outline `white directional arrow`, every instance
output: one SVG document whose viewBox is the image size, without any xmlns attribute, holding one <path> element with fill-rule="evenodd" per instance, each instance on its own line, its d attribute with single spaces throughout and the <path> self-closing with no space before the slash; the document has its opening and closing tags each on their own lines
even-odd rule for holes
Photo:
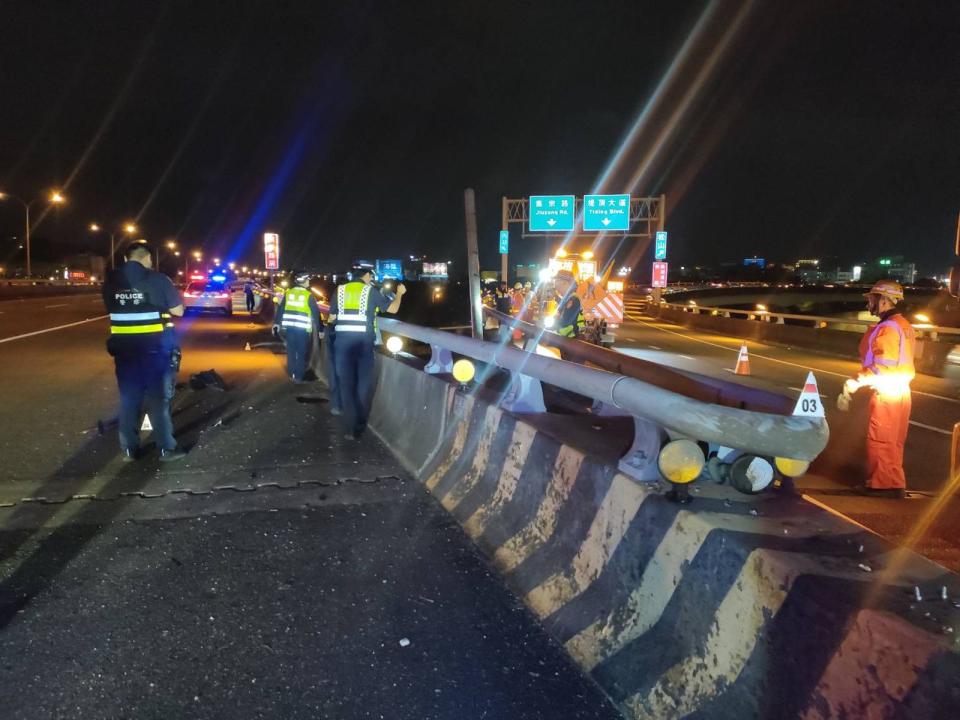
<svg viewBox="0 0 960 720">
<path fill-rule="evenodd" d="M 605 226 L 609 225 L 611 221 L 609 218 L 605 217 L 602 221 L 602 222 Z"/>
<path fill-rule="evenodd" d="M 551 218 L 547 220 L 547 224 L 551 226 L 551 227 L 556 224 L 556 220 L 552 218 Z"/>
</svg>

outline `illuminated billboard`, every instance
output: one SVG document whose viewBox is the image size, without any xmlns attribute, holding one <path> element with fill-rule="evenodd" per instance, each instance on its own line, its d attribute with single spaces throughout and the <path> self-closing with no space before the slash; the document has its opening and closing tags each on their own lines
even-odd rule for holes
<svg viewBox="0 0 960 720">
<path fill-rule="evenodd" d="M 270 270 L 279 270 L 279 256 L 280 252 L 279 245 L 279 235 L 276 233 L 264 233 L 263 238 L 263 244 L 265 260 L 265 269 Z"/>
<path fill-rule="evenodd" d="M 379 280 L 392 279 L 403 280 L 403 272 L 402 261 L 398 259 L 390 259 L 386 260 L 378 259 L 376 262 L 376 270 Z"/>
<path fill-rule="evenodd" d="M 448 278 L 448 266 L 446 262 L 424 262 L 422 275 L 425 277 L 438 278 Z"/>
</svg>

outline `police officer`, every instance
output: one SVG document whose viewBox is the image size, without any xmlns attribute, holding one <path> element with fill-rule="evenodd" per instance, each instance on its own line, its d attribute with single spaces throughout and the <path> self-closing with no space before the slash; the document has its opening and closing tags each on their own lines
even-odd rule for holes
<svg viewBox="0 0 960 720">
<path fill-rule="evenodd" d="M 853 394 L 863 387 L 870 390 L 869 420 L 866 444 L 867 470 L 866 494 L 880 497 L 903 498 L 906 494 L 906 482 L 903 466 L 904 446 L 908 431 L 911 408 L 910 383 L 914 377 L 915 331 L 897 307 L 904 299 L 903 287 L 898 283 L 890 280 L 880 280 L 865 295 L 869 312 L 881 320 L 862 337 L 859 349 L 861 368 L 856 377 L 847 380 L 837 401 L 839 410 L 847 411 Z"/>
<path fill-rule="evenodd" d="M 577 288 L 575 278 L 569 270 L 560 269 L 555 278 L 555 286 L 558 298 L 557 303 L 559 310 L 559 316 L 557 320 L 557 333 L 566 337 L 579 338 L 585 327 L 585 320 L 580 299 L 576 293 Z"/>
<path fill-rule="evenodd" d="M 370 267 L 355 267 L 351 273 L 352 281 L 339 286 L 331 302 L 329 321 L 334 328 L 336 338 L 333 349 L 343 428 L 348 438 L 359 438 L 366 428 L 372 392 L 373 353 L 375 337 L 374 323 L 377 312 L 396 313 L 407 288 L 401 283 L 397 285 L 395 298 L 391 301 L 372 285 L 374 277 Z"/>
<path fill-rule="evenodd" d="M 308 366 L 308 360 L 314 337 L 321 329 L 321 324 L 318 304 L 308 284 L 312 276 L 308 273 L 300 273 L 294 277 L 295 286 L 285 292 L 277 310 L 276 316 L 280 323 L 274 325 L 274 335 L 278 334 L 281 326 L 285 332 L 285 340 L 287 356 L 287 373 L 295 383 L 303 382 Z"/>
<path fill-rule="evenodd" d="M 119 430 L 120 444 L 124 462 L 136 460 L 140 450 L 139 430 L 141 413 L 145 407 L 160 449 L 160 461 L 165 462 L 180 460 L 186 455 L 176 444 L 170 410 L 180 358 L 180 352 L 173 327 L 172 316 L 182 317 L 185 309 L 180 295 L 166 275 L 151 270 L 153 257 L 150 247 L 141 240 L 132 246 L 123 265 L 109 273 L 102 290 L 104 302 L 110 317 L 111 335 L 107 343 L 108 352 L 113 356 L 120 395 Z"/>
</svg>

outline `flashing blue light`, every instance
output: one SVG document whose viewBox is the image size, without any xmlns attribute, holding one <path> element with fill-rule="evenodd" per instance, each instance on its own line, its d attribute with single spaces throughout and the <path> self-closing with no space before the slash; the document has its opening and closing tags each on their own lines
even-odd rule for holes
<svg viewBox="0 0 960 720">
<path fill-rule="evenodd" d="M 218 282 L 222 282 L 226 281 L 226 276 L 222 275 L 213 275 L 212 277 L 211 275 L 211 280 Z"/>
</svg>

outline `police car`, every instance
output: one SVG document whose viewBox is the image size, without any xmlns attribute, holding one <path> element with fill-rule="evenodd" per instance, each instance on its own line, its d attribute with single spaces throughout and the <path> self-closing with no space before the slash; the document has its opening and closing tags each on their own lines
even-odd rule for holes
<svg viewBox="0 0 960 720">
<path fill-rule="evenodd" d="M 208 279 L 195 279 L 191 281 L 184 291 L 183 296 L 185 312 L 219 311 L 230 317 L 233 313 L 233 302 L 231 290 L 224 276 L 214 276 Z"/>
</svg>

